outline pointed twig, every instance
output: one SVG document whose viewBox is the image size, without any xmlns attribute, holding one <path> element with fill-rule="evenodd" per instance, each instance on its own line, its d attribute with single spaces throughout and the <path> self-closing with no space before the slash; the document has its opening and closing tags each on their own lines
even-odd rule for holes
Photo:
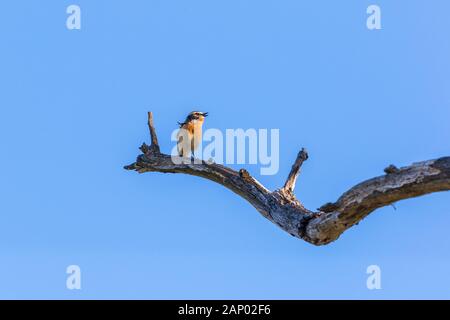
<svg viewBox="0 0 450 320">
<path fill-rule="evenodd" d="M 308 160 L 308 154 L 307 152 L 303 147 L 298 154 L 296 159 L 292 167 L 288 177 L 282 189 L 283 191 L 287 191 L 289 193 L 293 193 L 298 175 L 299 175 L 300 169 L 304 161 Z"/>
<path fill-rule="evenodd" d="M 152 112 L 148 112 L 148 125 L 150 133 L 151 139 L 151 145 L 150 147 L 153 152 L 155 152 L 160 153 L 160 149 L 156 132 L 153 121 L 153 116 Z"/>
</svg>

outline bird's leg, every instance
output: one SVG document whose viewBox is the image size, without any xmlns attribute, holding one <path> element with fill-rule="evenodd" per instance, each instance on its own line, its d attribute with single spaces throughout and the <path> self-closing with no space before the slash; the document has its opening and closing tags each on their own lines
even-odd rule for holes
<svg viewBox="0 0 450 320">
<path fill-rule="evenodd" d="M 195 158 L 195 154 L 194 150 L 191 150 L 191 163 L 193 164 L 195 160 L 194 161 Z"/>
</svg>

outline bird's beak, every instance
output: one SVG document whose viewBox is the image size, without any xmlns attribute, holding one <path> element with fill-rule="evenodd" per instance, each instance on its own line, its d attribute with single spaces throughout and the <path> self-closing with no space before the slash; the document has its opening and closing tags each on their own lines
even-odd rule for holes
<svg viewBox="0 0 450 320">
<path fill-rule="evenodd" d="M 209 116 L 208 115 L 208 112 L 204 112 L 202 115 L 205 117 Z"/>
</svg>

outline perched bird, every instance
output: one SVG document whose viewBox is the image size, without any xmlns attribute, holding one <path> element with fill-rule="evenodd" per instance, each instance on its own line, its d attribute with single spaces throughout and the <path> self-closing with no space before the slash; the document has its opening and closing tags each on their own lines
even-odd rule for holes
<svg viewBox="0 0 450 320">
<path fill-rule="evenodd" d="M 177 135 L 177 146 L 178 154 L 182 157 L 189 157 L 190 154 L 192 160 L 194 157 L 194 152 L 198 147 L 201 141 L 202 137 L 202 127 L 204 120 L 208 113 L 206 112 L 192 111 L 194 112 L 189 113 L 184 122 L 178 122 L 180 129 Z"/>
</svg>

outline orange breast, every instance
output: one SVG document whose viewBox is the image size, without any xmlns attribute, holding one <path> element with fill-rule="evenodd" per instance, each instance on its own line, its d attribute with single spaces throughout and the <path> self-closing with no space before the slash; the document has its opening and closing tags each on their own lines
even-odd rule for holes
<svg viewBox="0 0 450 320">
<path fill-rule="evenodd" d="M 186 123 L 186 124 L 182 126 L 182 129 L 186 130 L 190 133 L 193 134 L 194 130 L 194 124 L 191 122 L 190 122 Z"/>
</svg>

